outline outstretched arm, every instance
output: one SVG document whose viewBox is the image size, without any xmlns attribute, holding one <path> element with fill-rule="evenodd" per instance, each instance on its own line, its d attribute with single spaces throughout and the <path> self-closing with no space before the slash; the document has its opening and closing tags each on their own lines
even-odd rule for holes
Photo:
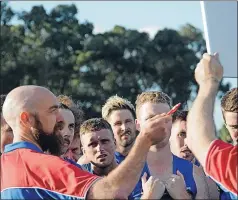
<svg viewBox="0 0 238 200">
<path fill-rule="evenodd" d="M 158 115 L 147 120 L 146 125 L 142 127 L 141 131 L 136 140 L 134 145 L 125 160 L 115 169 L 104 178 L 95 183 L 90 189 L 88 195 L 88 199 L 114 199 L 123 198 L 127 197 L 131 193 L 139 179 L 146 160 L 147 154 L 151 145 L 153 145 L 163 140 L 167 136 L 166 129 L 166 124 L 171 121 L 171 116 L 164 116 Z"/>
</svg>

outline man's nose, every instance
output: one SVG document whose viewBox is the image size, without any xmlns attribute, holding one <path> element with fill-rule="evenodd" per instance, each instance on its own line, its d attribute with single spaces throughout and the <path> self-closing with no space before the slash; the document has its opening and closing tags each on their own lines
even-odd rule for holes
<svg viewBox="0 0 238 200">
<path fill-rule="evenodd" d="M 121 130 L 125 131 L 126 129 L 127 128 L 125 123 L 122 123 L 121 126 Z"/>
<path fill-rule="evenodd" d="M 104 151 L 103 145 L 99 144 L 98 144 L 96 148 L 98 152 Z"/>
<path fill-rule="evenodd" d="M 185 138 L 184 141 L 184 146 L 188 147 L 187 142 L 187 138 Z"/>
</svg>

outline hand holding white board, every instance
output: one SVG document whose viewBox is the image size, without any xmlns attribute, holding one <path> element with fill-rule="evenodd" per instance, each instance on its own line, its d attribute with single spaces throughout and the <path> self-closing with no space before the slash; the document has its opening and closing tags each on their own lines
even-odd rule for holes
<svg viewBox="0 0 238 200">
<path fill-rule="evenodd" d="M 224 77 L 237 77 L 237 18 L 237 1 L 201 1 L 201 7 L 204 29 L 205 38 L 206 42 L 207 50 L 209 54 L 213 54 L 216 52 L 218 52 L 222 64 L 224 68 Z"/>
</svg>

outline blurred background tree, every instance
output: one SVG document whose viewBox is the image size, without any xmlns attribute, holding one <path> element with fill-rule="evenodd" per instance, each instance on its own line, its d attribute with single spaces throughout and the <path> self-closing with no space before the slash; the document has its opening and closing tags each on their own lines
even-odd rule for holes
<svg viewBox="0 0 238 200">
<path fill-rule="evenodd" d="M 186 24 L 178 30 L 168 29 L 159 30 L 152 39 L 147 33 L 136 30 L 127 29 L 121 26 L 116 26 L 110 31 L 98 34 L 93 33 L 94 28 L 93 24 L 87 21 L 82 22 L 76 17 L 78 10 L 74 4 L 68 5 L 58 5 L 47 13 L 43 6 L 35 6 L 28 12 L 24 11 L 17 13 L 12 10 L 7 3 L 1 3 L 1 36 L 0 40 L 1 56 L 1 93 L 7 93 L 12 89 L 20 85 L 31 84 L 41 85 L 47 87 L 57 95 L 62 94 L 68 95 L 79 101 L 83 107 L 87 118 L 100 116 L 101 108 L 107 98 L 113 95 L 117 94 L 128 99 L 134 103 L 137 95 L 142 91 L 155 89 L 163 91 L 167 93 L 173 98 L 174 104 L 180 102 L 185 106 L 188 100 L 192 99 L 197 90 L 197 86 L 194 79 L 194 70 L 201 56 L 206 50 L 205 43 L 201 31 L 190 24 Z M 229 84 L 225 84 L 221 83 L 220 94 L 222 94 L 229 89 Z M 16 16 L 19 20 L 20 24 L 12 24 L 12 20 Z"/>
<path fill-rule="evenodd" d="M 229 132 L 227 131 L 229 130 L 227 130 L 225 125 L 223 125 L 221 129 L 219 131 L 219 138 L 224 141 L 230 143 L 232 143 L 233 142 L 231 137 L 230 136 Z"/>
</svg>

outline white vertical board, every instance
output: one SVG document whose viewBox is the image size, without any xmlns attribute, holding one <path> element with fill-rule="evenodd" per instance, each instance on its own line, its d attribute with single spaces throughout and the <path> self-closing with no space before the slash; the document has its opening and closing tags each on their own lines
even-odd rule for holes
<svg viewBox="0 0 238 200">
<path fill-rule="evenodd" d="M 202 18 L 204 27 L 204 33 L 206 42 L 207 50 L 209 54 L 213 54 L 218 51 L 220 58 L 221 62 L 224 68 L 224 77 L 237 77 L 237 35 L 237 1 L 200 1 L 202 14 Z"/>
</svg>

